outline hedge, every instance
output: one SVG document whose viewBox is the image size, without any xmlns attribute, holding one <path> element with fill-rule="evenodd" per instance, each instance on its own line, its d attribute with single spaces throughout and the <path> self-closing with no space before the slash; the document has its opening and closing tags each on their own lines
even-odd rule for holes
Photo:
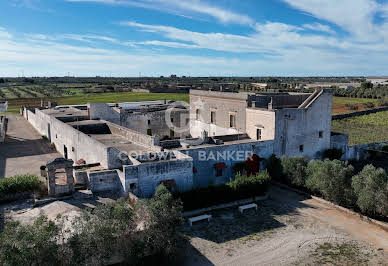
<svg viewBox="0 0 388 266">
<path fill-rule="evenodd" d="M 41 182 L 38 177 L 39 176 L 31 175 L 19 175 L 17 176 L 0 179 L 0 196 L 4 195 L 8 195 L 10 194 L 34 191 L 39 189 Z"/>
<path fill-rule="evenodd" d="M 243 199 L 252 198 L 256 196 L 264 195 L 268 188 L 271 178 L 267 171 L 263 171 L 255 176 L 247 176 L 239 174 L 236 175 L 235 179 L 225 184 L 192 190 L 187 192 L 176 193 L 175 197 L 182 200 L 185 211 L 191 210 L 209 207 L 209 206 L 221 204 Z"/>
</svg>

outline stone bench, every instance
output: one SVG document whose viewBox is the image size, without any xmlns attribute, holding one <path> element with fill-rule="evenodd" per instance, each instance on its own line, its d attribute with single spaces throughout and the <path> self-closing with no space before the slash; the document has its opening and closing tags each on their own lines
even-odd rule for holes
<svg viewBox="0 0 388 266">
<path fill-rule="evenodd" d="M 243 205 L 238 207 L 239 212 L 242 213 L 243 213 L 244 210 L 252 208 L 255 208 L 257 212 L 257 204 L 253 203 L 251 204 Z"/>
<path fill-rule="evenodd" d="M 195 222 L 202 220 L 203 220 L 207 219 L 210 223 L 210 219 L 213 217 L 210 215 L 208 215 L 204 214 L 204 215 L 193 217 L 192 217 L 188 219 L 190 226 L 192 226 L 192 223 Z"/>
</svg>

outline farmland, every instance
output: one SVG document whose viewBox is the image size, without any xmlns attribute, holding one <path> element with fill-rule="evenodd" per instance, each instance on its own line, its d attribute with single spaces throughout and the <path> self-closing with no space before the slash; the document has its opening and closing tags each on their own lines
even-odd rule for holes
<svg viewBox="0 0 388 266">
<path fill-rule="evenodd" d="M 342 133 L 349 134 L 349 144 L 352 145 L 369 143 L 378 142 L 388 141 L 388 111 L 380 112 L 373 114 L 339 120 L 332 121 L 332 131 Z"/>
<path fill-rule="evenodd" d="M 371 104 L 375 105 L 376 108 L 377 106 L 377 101 L 376 99 L 358 98 L 338 97 L 333 97 L 333 114 L 339 114 L 352 112 L 357 111 L 365 110 L 371 108 L 369 108 L 364 105 Z M 357 106 L 357 110 L 351 110 L 346 106 Z"/>
<path fill-rule="evenodd" d="M 106 102 L 110 103 L 119 102 L 144 101 L 155 100 L 162 100 L 166 99 L 169 100 L 184 101 L 189 102 L 189 94 L 167 93 L 156 93 L 126 92 L 123 93 L 113 93 L 85 94 L 76 96 L 58 97 L 46 97 L 45 100 L 49 100 L 56 101 L 58 104 L 63 105 L 67 104 L 71 105 L 80 104 L 85 104 L 89 102 Z M 20 106 L 40 106 L 40 98 L 21 98 L 19 99 L 8 99 L 9 107 L 8 112 L 13 113 L 17 113 Z"/>
</svg>

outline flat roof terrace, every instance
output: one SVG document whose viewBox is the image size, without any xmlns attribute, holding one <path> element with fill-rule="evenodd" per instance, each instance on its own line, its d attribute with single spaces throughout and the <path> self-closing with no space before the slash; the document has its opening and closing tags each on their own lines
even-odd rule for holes
<svg viewBox="0 0 388 266">
<path fill-rule="evenodd" d="M 90 134 L 89 136 L 94 139 L 109 147 L 113 147 L 118 149 L 119 150 L 128 154 L 128 155 L 135 154 L 141 155 L 149 152 L 149 148 L 148 150 L 147 147 L 136 144 L 123 137 L 119 135 L 113 134 Z"/>
</svg>

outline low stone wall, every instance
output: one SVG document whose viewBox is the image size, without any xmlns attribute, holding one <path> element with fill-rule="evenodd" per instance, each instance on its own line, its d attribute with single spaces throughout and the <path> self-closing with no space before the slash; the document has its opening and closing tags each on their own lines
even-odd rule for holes
<svg viewBox="0 0 388 266">
<path fill-rule="evenodd" d="M 204 213 L 207 212 L 215 210 L 228 208 L 238 206 L 249 204 L 255 202 L 264 200 L 268 199 L 269 195 L 268 192 L 266 195 L 262 196 L 258 196 L 253 198 L 240 200 L 223 204 L 211 206 L 206 208 L 189 211 L 183 212 L 182 215 L 184 217 L 196 216 Z"/>
<path fill-rule="evenodd" d="M 88 172 L 89 189 L 93 192 L 102 192 L 107 191 L 111 192 L 116 191 L 121 191 L 121 184 L 119 176 L 116 170 L 105 170 L 101 171 Z"/>
<path fill-rule="evenodd" d="M 33 198 L 34 196 L 34 192 L 19 192 L 21 193 L 17 193 L 2 195 L 0 195 L 0 203 L 4 203 L 14 201 L 25 199 Z"/>
<path fill-rule="evenodd" d="M 107 121 L 103 121 L 106 123 L 113 134 L 116 134 L 121 136 L 136 144 L 143 145 L 152 148 L 156 151 L 160 150 L 160 147 L 155 147 L 160 144 L 158 143 L 160 142 L 158 138 L 151 136 L 146 135 L 127 128 L 111 123 Z"/>
<path fill-rule="evenodd" d="M 381 149 L 384 145 L 388 145 L 388 142 L 382 142 L 380 143 L 376 143 L 362 144 L 353 146 L 349 146 L 345 144 L 337 143 L 331 143 L 331 147 L 334 148 L 341 149 L 344 153 L 340 160 L 363 160 L 368 159 L 369 155 L 368 149 L 369 150 L 381 150 Z"/>
<path fill-rule="evenodd" d="M 332 116 L 332 120 L 338 120 L 348 118 L 356 117 L 371 114 L 386 111 L 388 111 L 388 107 L 380 107 L 382 108 L 378 108 L 369 110 L 360 111 L 344 114 L 334 115 Z"/>
</svg>

